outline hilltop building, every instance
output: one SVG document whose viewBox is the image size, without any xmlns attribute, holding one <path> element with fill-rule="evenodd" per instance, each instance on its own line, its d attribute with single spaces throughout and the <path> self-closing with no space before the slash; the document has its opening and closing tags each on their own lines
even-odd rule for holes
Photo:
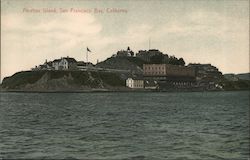
<svg viewBox="0 0 250 160">
<path fill-rule="evenodd" d="M 48 63 L 46 59 L 46 62 L 44 64 L 46 69 L 50 70 L 54 69 L 52 67 L 52 62 L 50 60 Z"/>
<path fill-rule="evenodd" d="M 54 59 L 56 60 L 52 61 L 52 66 L 54 70 L 59 70 L 59 64 L 61 60 L 62 59 Z"/>
<path fill-rule="evenodd" d="M 195 82 L 195 73 L 194 69 L 190 67 L 173 65 L 167 64 L 143 64 L 143 73 L 145 80 L 154 80 L 158 83 L 160 88 L 187 88 L 193 86 Z"/>
<path fill-rule="evenodd" d="M 73 58 L 67 57 L 63 57 L 60 59 L 56 59 L 52 62 L 52 66 L 54 69 L 55 70 L 72 70 L 77 69 L 77 61 Z"/>
<path fill-rule="evenodd" d="M 134 55 L 134 53 L 131 49 L 130 51 L 130 47 L 128 47 L 127 50 L 121 50 L 117 52 L 116 57 L 133 57 Z"/>
<path fill-rule="evenodd" d="M 73 58 L 67 57 L 63 57 L 60 59 L 56 59 L 52 61 L 47 62 L 47 59 L 44 64 L 37 66 L 34 68 L 31 69 L 34 70 L 76 70 L 77 68 L 77 61 Z"/>
<path fill-rule="evenodd" d="M 194 77 L 195 75 L 194 69 L 193 69 L 189 67 L 175 65 L 165 64 L 144 64 L 143 67 L 143 72 L 144 76 L 149 76 L 158 77 L 173 76 L 179 77 L 182 76 L 190 77 Z"/>
<path fill-rule="evenodd" d="M 34 66 L 36 67 L 31 69 L 33 70 L 53 70 L 52 63 L 53 62 L 47 62 L 47 61 L 46 59 L 45 63 L 38 66 Z"/>
<path fill-rule="evenodd" d="M 147 62 L 150 62 L 151 61 L 151 57 L 155 56 L 159 55 L 158 56 L 162 55 L 164 56 L 164 60 L 166 63 L 168 59 L 168 55 L 164 54 L 157 49 L 149 49 L 148 51 L 146 50 L 139 50 L 137 54 L 136 53 L 136 57 L 143 60 Z"/>
</svg>

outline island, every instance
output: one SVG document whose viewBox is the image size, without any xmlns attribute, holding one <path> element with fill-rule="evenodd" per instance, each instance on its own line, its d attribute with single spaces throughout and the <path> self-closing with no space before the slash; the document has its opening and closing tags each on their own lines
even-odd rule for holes
<svg viewBox="0 0 250 160">
<path fill-rule="evenodd" d="M 210 64 L 190 63 L 186 66 L 184 58 L 178 58 L 173 55 L 171 56 L 163 53 L 157 49 L 139 50 L 136 54 L 128 47 L 127 49 L 118 51 L 110 57 L 105 60 L 94 65 L 90 62 L 78 61 L 74 58 L 68 56 L 49 61 L 45 60 L 43 64 L 38 65 L 28 71 L 20 71 L 9 77 L 4 78 L 1 85 L 1 91 L 53 92 L 75 92 L 98 91 L 213 91 L 236 90 L 249 90 L 250 86 L 250 73 L 236 75 L 234 74 L 227 74 L 223 75 L 218 68 Z"/>
</svg>

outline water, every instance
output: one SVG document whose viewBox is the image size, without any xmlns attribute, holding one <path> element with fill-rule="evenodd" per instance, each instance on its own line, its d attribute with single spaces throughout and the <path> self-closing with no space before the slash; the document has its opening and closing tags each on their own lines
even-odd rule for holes
<svg viewBox="0 0 250 160">
<path fill-rule="evenodd" d="M 21 158 L 76 159 L 132 159 L 147 160 L 156 159 L 197 159 L 207 160 L 232 159 L 247 160 L 249 156 L 249 92 L 215 92 L 173 93 L 134 93 L 129 93 L 0 93 L 1 97 L 0 116 L 0 158 L 8 159 L 15 158 Z"/>
</svg>

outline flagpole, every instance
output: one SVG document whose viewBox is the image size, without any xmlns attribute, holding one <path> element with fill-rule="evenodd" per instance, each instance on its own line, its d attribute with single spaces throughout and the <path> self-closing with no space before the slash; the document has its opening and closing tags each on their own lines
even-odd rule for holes
<svg viewBox="0 0 250 160">
<path fill-rule="evenodd" d="M 86 52 L 86 64 L 88 61 L 88 49 Z"/>
<path fill-rule="evenodd" d="M 88 67 L 88 50 L 87 48 L 86 55 L 86 67 Z"/>
</svg>

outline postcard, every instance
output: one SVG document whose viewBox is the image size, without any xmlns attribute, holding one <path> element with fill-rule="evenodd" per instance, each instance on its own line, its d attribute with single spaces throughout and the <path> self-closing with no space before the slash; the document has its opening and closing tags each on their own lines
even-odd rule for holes
<svg viewBox="0 0 250 160">
<path fill-rule="evenodd" d="M 0 159 L 112 159 L 116 160 L 193 159 L 199 160 L 210 159 L 249 159 L 249 96 L 250 82 L 249 59 L 249 0 L 134 0 L 21 0 L 1 0 L 1 52 L 0 97 Z"/>
</svg>

